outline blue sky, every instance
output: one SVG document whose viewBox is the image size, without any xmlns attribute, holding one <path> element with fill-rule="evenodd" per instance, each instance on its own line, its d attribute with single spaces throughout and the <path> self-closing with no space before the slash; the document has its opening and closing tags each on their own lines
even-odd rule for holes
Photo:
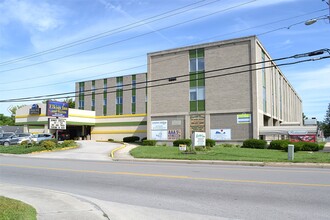
<svg viewBox="0 0 330 220">
<path fill-rule="evenodd" d="M 172 48 L 245 36 L 257 35 L 273 59 L 329 47 L 330 25 L 328 20 L 323 19 L 307 27 L 303 22 L 310 19 L 329 15 L 328 5 L 320 0 L 196 0 L 58 0 L 0 0 L 0 77 L 0 100 L 74 91 L 74 82 L 135 73 L 146 72 L 147 53 Z M 303 112 L 309 117 L 315 117 L 319 120 L 323 120 L 330 98 L 330 61 L 324 60 L 280 68 L 303 100 Z M 80 40 L 97 34 L 100 38 L 54 52 L 21 60 L 16 59 Z M 10 115 L 7 109 L 11 106 L 33 103 L 0 103 L 0 114 Z M 171 11 L 158 20 L 139 21 Z M 12 60 L 16 62 L 3 63 Z"/>
</svg>

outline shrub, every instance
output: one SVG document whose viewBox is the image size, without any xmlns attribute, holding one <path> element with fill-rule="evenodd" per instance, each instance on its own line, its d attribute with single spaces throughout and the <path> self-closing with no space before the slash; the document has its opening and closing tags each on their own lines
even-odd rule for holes
<svg viewBox="0 0 330 220">
<path fill-rule="evenodd" d="M 145 137 L 141 139 L 141 143 L 142 142 L 145 140 L 147 140 L 147 137 Z"/>
<path fill-rule="evenodd" d="M 318 151 L 319 149 L 319 145 L 317 143 L 305 142 L 304 143 L 301 150 L 304 151 Z"/>
<path fill-rule="evenodd" d="M 75 146 L 76 145 L 75 141 L 71 140 L 64 140 L 62 144 L 61 143 L 61 147 L 66 147 Z"/>
<path fill-rule="evenodd" d="M 115 140 L 113 139 L 108 139 L 109 142 L 113 142 Z"/>
<path fill-rule="evenodd" d="M 325 142 L 321 142 L 319 143 L 318 144 L 318 148 L 319 150 L 323 150 L 325 145 Z"/>
<path fill-rule="evenodd" d="M 273 140 L 268 147 L 268 149 L 281 150 L 283 150 L 288 147 L 289 142 L 290 144 L 289 140 Z"/>
<path fill-rule="evenodd" d="M 175 140 L 173 143 L 173 146 L 177 146 L 177 147 L 181 144 L 189 146 L 191 146 L 192 142 L 190 139 L 177 139 L 179 140 Z"/>
<path fill-rule="evenodd" d="M 228 148 L 226 147 L 230 148 L 236 146 L 236 145 L 225 143 L 226 144 L 222 144 L 222 146 Z"/>
<path fill-rule="evenodd" d="M 43 140 L 39 142 L 40 146 L 43 142 L 48 141 L 52 142 L 56 144 L 59 142 L 55 139 L 49 139 L 47 140 Z"/>
<path fill-rule="evenodd" d="M 294 152 L 301 151 L 303 147 L 304 142 L 293 142 L 295 143 L 290 142 L 287 144 L 290 144 L 294 145 Z M 287 152 L 288 152 L 288 145 L 282 147 L 284 148 L 281 150 L 283 150 Z"/>
<path fill-rule="evenodd" d="M 123 142 L 125 142 L 129 143 L 138 141 L 141 139 L 137 136 L 128 136 L 130 137 L 125 137 L 123 138 Z"/>
<path fill-rule="evenodd" d="M 210 139 L 206 139 L 206 146 L 210 147 L 214 147 L 216 143 L 215 140 Z"/>
<path fill-rule="evenodd" d="M 52 150 L 52 149 L 56 148 L 56 143 L 54 141 L 48 140 L 44 140 L 46 141 L 42 141 L 40 145 L 42 147 L 48 150 Z"/>
<path fill-rule="evenodd" d="M 241 147 L 246 148 L 250 148 L 263 149 L 267 147 L 267 142 L 263 140 L 253 139 L 248 139 L 243 142 L 243 146 Z"/>
<path fill-rule="evenodd" d="M 142 143 L 142 145 L 147 146 L 155 146 L 157 142 L 156 140 L 143 140 Z"/>
<path fill-rule="evenodd" d="M 23 141 L 22 141 L 20 145 L 28 145 L 29 143 L 29 141 L 27 140 Z"/>
</svg>

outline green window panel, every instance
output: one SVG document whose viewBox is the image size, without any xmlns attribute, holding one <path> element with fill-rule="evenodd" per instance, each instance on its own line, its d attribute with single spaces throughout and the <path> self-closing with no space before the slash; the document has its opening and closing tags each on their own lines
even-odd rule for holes
<svg viewBox="0 0 330 220">
<path fill-rule="evenodd" d="M 190 73 L 190 87 L 196 87 L 197 85 L 196 81 L 197 79 L 197 74 L 195 73 Z"/>
<path fill-rule="evenodd" d="M 91 109 L 93 111 L 95 111 L 95 106 L 92 106 Z"/>
<path fill-rule="evenodd" d="M 117 104 L 116 107 L 116 115 L 122 115 L 123 107 L 123 105 L 121 104 Z"/>
<path fill-rule="evenodd" d="M 202 87 L 200 86 L 205 86 L 205 74 L 203 71 L 202 73 L 198 73 L 198 79 L 197 86 Z"/>
<path fill-rule="evenodd" d="M 199 48 L 201 49 L 197 49 L 197 57 L 204 57 L 204 48 Z"/>
<path fill-rule="evenodd" d="M 191 112 L 196 111 L 197 111 L 197 101 L 190 101 L 190 110 Z"/>
<path fill-rule="evenodd" d="M 107 106 L 103 106 L 103 115 L 107 115 Z"/>
<path fill-rule="evenodd" d="M 136 80 L 136 75 L 132 75 L 132 80 Z"/>
<path fill-rule="evenodd" d="M 93 91 L 92 96 L 92 100 L 95 100 L 95 93 Z"/>
<path fill-rule="evenodd" d="M 123 95 L 123 90 L 116 90 L 116 97 L 122 97 Z"/>
<path fill-rule="evenodd" d="M 132 105 L 132 114 L 135 114 L 136 112 L 136 104 L 134 102 Z"/>
<path fill-rule="evenodd" d="M 199 100 L 197 101 L 198 111 L 205 111 L 205 100 Z"/>
<path fill-rule="evenodd" d="M 135 96 L 136 94 L 136 89 L 132 89 L 132 96 Z"/>
</svg>

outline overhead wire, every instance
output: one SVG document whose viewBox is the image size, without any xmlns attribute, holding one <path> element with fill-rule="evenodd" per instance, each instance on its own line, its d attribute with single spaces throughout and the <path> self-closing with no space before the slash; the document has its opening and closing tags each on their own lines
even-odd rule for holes
<svg viewBox="0 0 330 220">
<path fill-rule="evenodd" d="M 273 68 L 273 66 L 269 66 L 267 67 L 263 67 L 252 69 L 223 74 L 211 76 L 207 76 L 199 78 L 200 79 L 206 79 L 215 78 L 219 77 L 232 75 L 246 72 L 259 70 L 264 69 Z M 330 56 L 323 56 L 323 57 L 307 59 L 303 60 L 286 63 L 279 64 L 276 66 L 284 66 L 291 65 L 308 62 L 320 60 L 325 59 L 329 59 L 330 57 Z M 174 81 L 174 82 L 155 85 L 149 85 L 145 87 L 139 87 L 133 89 L 139 90 L 137 89 L 143 89 L 156 87 L 165 86 L 182 83 L 189 82 L 192 80 L 190 79 L 186 80 L 180 81 Z M 46 99 L 44 98 L 35 98 L 37 99 L 29 100 L 18 100 L 8 101 L 0 100 L 0 104 L 2 102 L 21 102 L 26 101 L 24 102 L 31 101 L 41 101 Z M 77 95 L 71 95 L 73 96 L 53 97 L 51 98 L 55 99 L 59 99 L 72 98 L 77 97 Z M 129 88 L 127 89 L 123 89 L 120 91 L 131 91 L 133 88 Z M 107 94 L 111 93 L 115 93 L 118 91 L 116 90 L 112 91 L 107 91 Z M 87 96 L 93 96 L 92 92 L 91 94 L 84 94 L 85 98 Z M 104 94 L 104 92 L 99 92 L 101 93 L 95 93 L 93 94 L 95 95 Z M 218 70 L 212 70 L 213 72 L 216 71 L 220 71 Z"/>
<path fill-rule="evenodd" d="M 259 0 L 252 0 L 247 2 L 246 2 L 224 9 L 198 17 L 188 20 L 171 25 L 148 32 L 134 36 L 124 39 L 113 42 L 92 48 L 78 52 L 59 57 L 52 59 L 47 60 L 23 66 L 4 70 L 1 70 L 0 73 L 3 72 L 7 72 L 33 66 L 58 60 L 84 53 L 111 46 L 120 43 L 134 39 L 151 34 L 157 32 L 165 30 L 178 26 L 192 22 L 200 19 L 214 15 L 219 13 L 224 12 L 241 7 Z"/>
<path fill-rule="evenodd" d="M 211 4 L 222 0 L 215 0 L 199 6 L 183 11 L 173 14 L 170 13 L 174 13 L 173 12 L 182 10 L 182 9 L 191 7 L 191 6 L 205 2 L 205 0 L 201 0 L 169 11 L 164 12 L 160 14 L 149 17 L 145 19 L 139 20 L 135 22 L 116 28 L 103 32 L 84 38 L 68 43 L 60 45 L 56 47 L 45 50 L 35 53 L 18 58 L 2 62 L 0 62 L 0 66 L 1 66 L 14 63 L 33 58 L 54 52 L 65 49 L 88 42 L 100 39 L 101 38 L 107 37 L 112 35 L 118 33 L 125 31 L 141 26 L 166 18 L 186 12 L 191 10 Z M 160 17 L 158 19 L 147 22 L 147 21 L 158 17 Z M 161 17 L 162 16 L 167 14 L 171 14 L 165 17 Z"/>
<path fill-rule="evenodd" d="M 290 56 L 264 61 L 246 64 L 223 68 L 213 70 L 205 71 L 205 73 L 209 73 L 211 72 L 228 70 L 248 66 L 257 65 L 259 64 L 272 62 L 273 63 L 272 68 L 274 65 L 274 62 L 289 59 L 295 58 L 299 58 L 303 57 L 299 55 L 310 56 L 319 55 L 330 51 L 330 50 L 326 48 L 324 49 L 318 50 L 300 54 L 297 54 Z M 43 100 L 46 98 L 50 98 L 56 96 L 64 95 L 75 94 L 74 96 L 68 96 L 71 97 L 76 97 L 76 93 L 80 93 L 76 91 L 75 92 L 59 93 L 55 94 L 38 96 L 21 98 L 12 99 L 4 100 L 0 100 L 0 102 L 17 102 L 30 101 L 39 100 L 38 98 L 43 98 L 40 100 Z M 165 78 L 140 82 L 141 84 L 155 82 L 170 79 L 167 77 Z M 324 56 L 326 57 L 313 58 L 303 62 L 320 60 L 323 59 L 330 58 L 330 56 Z M 185 74 L 183 75 L 175 76 L 171 76 L 177 78 L 186 77 L 190 75 L 191 74 Z M 83 92 L 89 92 L 97 90 L 104 90 L 105 88 L 97 88 L 99 89 L 91 90 L 86 90 Z M 294 64 L 301 63 L 300 61 L 295 61 L 297 62 L 292 62 L 289 64 Z M 117 88 L 117 86 L 113 86 L 111 87 L 105 87 L 107 88 L 105 89 L 113 88 Z M 287 64 L 285 64 L 277 64 L 276 66 L 283 66 Z M 127 85 L 122 85 L 124 86 L 128 86 L 133 84 L 125 84 Z M 96 93 L 99 94 L 103 94 L 103 92 L 101 93 Z M 252 70 L 247 70 L 250 71 L 254 71 Z M 237 72 L 235 73 L 239 73 L 241 72 Z M 245 71 L 242 72 L 246 72 L 246 69 Z"/>
<path fill-rule="evenodd" d="M 119 62 L 145 56 L 145 54 L 134 56 L 132 57 L 124 58 L 112 61 L 99 64 L 85 67 L 56 73 L 47 75 L 27 78 L 13 81 L 0 82 L 0 84 L 4 84 L 8 85 L 8 84 L 30 80 L 43 78 L 47 78 L 52 76 L 70 73 L 88 69 L 105 65 Z M 327 10 L 328 9 L 320 9 L 322 10 L 318 10 L 301 15 L 295 16 L 288 18 L 283 19 L 260 25 L 255 26 L 224 34 L 213 36 L 212 37 L 197 41 L 192 44 L 194 44 L 219 37 L 233 34 L 245 31 L 252 29 L 270 25 L 273 24 L 289 20 L 300 17 Z M 34 88 L 38 88 L 47 86 L 52 85 L 64 84 L 65 83 L 77 81 L 77 79 L 71 81 L 61 82 L 30 87 L 12 89 L 8 90 L 0 90 L 1 91 L 14 91 L 27 89 Z M 127 68 L 109 73 L 109 72 L 96 75 L 89 77 L 84 78 L 80 78 L 80 80 L 82 79 L 86 79 L 93 78 L 105 75 L 109 75 L 113 73 L 123 72 L 124 71 L 142 67 L 148 65 L 146 64 L 144 65 L 139 65 L 131 68 Z M 265 32 L 257 34 L 257 36 L 263 35 L 283 29 L 288 29 L 288 27 L 291 27 L 297 24 L 303 23 L 305 21 L 302 21 L 291 25 L 279 28 Z"/>
</svg>

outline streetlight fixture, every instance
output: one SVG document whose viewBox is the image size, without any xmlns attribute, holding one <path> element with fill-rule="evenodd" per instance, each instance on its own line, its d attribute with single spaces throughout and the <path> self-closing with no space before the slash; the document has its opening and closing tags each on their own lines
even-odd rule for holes
<svg viewBox="0 0 330 220">
<path fill-rule="evenodd" d="M 320 18 L 307 20 L 305 23 L 305 25 L 311 25 L 315 23 L 319 20 L 323 20 L 328 19 L 329 21 L 329 25 L 330 23 L 330 0 L 326 1 L 327 0 L 321 0 L 324 1 L 329 7 L 329 16 L 325 16 Z"/>
</svg>

